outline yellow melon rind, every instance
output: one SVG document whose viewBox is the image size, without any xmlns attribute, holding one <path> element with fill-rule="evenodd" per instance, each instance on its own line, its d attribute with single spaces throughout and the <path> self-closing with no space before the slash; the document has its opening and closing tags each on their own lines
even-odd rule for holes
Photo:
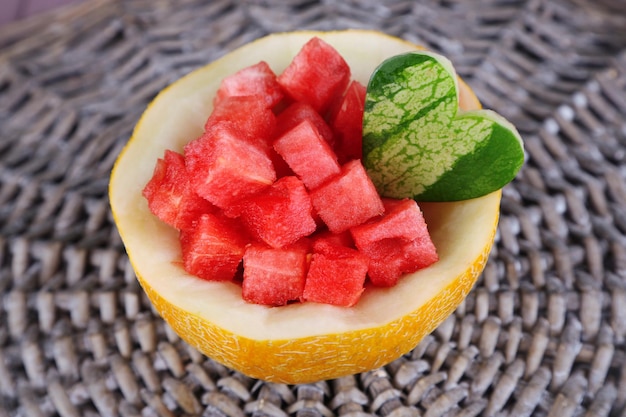
<svg viewBox="0 0 626 417">
<path fill-rule="evenodd" d="M 469 268 L 449 284 L 441 294 L 411 313 L 381 327 L 356 331 L 288 340 L 254 340 L 234 334 L 187 312 L 183 309 L 170 303 L 150 287 L 146 279 L 138 278 L 148 297 L 164 320 L 189 344 L 220 363 L 252 377 L 272 382 L 292 384 L 314 382 L 362 372 L 380 367 L 411 351 L 419 342 L 449 316 L 467 296 L 484 268 L 491 249 L 491 245 L 485 247 Z"/>
</svg>

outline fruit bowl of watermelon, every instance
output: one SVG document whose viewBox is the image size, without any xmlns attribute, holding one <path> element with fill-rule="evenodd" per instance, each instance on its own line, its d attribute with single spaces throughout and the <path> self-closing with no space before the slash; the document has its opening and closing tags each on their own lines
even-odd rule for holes
<svg viewBox="0 0 626 417">
<path fill-rule="evenodd" d="M 519 143 L 517 132 L 497 115 L 483 110 L 470 88 L 452 73 L 448 62 L 405 41 L 376 32 L 356 31 L 277 33 L 252 42 L 191 73 L 164 89 L 146 109 L 112 171 L 109 192 L 113 215 L 138 280 L 159 314 L 184 340 L 213 359 L 251 377 L 282 383 L 312 382 L 367 371 L 386 364 L 411 350 L 453 312 L 468 294 L 485 266 L 497 229 L 501 188 L 518 171 L 523 152 L 508 152 L 506 142 Z M 414 133 L 431 138 L 436 121 L 447 118 L 446 111 L 455 111 L 455 122 L 446 130 L 444 147 L 454 149 L 458 164 L 444 158 L 433 165 L 427 162 L 441 150 L 413 147 Z M 393 72 L 403 67 L 403 74 L 418 64 L 433 78 L 416 83 L 412 77 L 399 83 Z M 456 145 L 458 133 L 472 132 L 478 145 Z M 402 115 L 419 114 L 432 121 L 422 126 Z M 482 174 L 485 158 L 495 161 L 491 172 Z M 457 189 L 450 196 L 442 198 L 442 189 Z M 450 88 L 432 88 L 443 85 L 443 72 Z M 402 98 L 406 91 L 412 92 L 412 100 Z M 458 186 L 459 177 L 472 179 Z"/>
</svg>

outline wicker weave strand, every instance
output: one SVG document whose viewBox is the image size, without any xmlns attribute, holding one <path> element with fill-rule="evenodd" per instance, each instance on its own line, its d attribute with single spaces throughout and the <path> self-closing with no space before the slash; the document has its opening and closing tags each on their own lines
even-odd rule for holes
<svg viewBox="0 0 626 417">
<path fill-rule="evenodd" d="M 614 417 L 626 415 L 626 44 L 626 9 L 622 2 L 565 0 L 308 1 L 93 0 L 0 29 L 0 323 L 0 416 L 221 416 L 237 417 L 370 416 L 585 416 Z M 143 109 L 158 91 L 175 79 L 245 43 L 272 32 L 300 29 L 374 28 L 447 54 L 487 107 L 497 110 L 518 126 L 524 137 L 529 160 L 517 179 L 504 189 L 497 241 L 480 282 L 455 313 L 413 351 L 381 369 L 335 380 L 292 386 L 259 382 L 219 365 L 185 344 L 155 313 L 137 283 L 111 217 L 106 192 L 110 169 Z"/>
</svg>

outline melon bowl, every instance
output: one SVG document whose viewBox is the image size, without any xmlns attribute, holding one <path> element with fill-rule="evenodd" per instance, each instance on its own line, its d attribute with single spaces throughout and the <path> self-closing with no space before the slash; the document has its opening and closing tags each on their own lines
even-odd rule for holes
<svg viewBox="0 0 626 417">
<path fill-rule="evenodd" d="M 335 47 L 351 66 L 353 77 L 366 85 L 373 70 L 387 57 L 420 48 L 402 40 L 372 31 L 350 30 L 333 32 L 297 32 L 276 34 L 254 41 L 191 73 L 164 89 L 147 108 L 138 123 L 131 138 L 117 159 L 110 180 L 109 196 L 114 219 L 140 284 L 160 315 L 182 339 L 214 360 L 254 378 L 290 384 L 311 382 L 363 372 L 385 365 L 411 350 L 453 312 L 469 293 L 484 267 L 493 243 L 499 215 L 500 191 L 475 199 L 458 202 L 421 204 L 431 234 L 441 259 L 428 268 L 406 276 L 394 288 L 367 288 L 357 306 L 347 308 L 311 303 L 298 303 L 275 308 L 249 304 L 242 300 L 240 287 L 237 283 L 210 282 L 187 274 L 181 267 L 181 254 L 176 231 L 163 223 L 151 214 L 141 192 L 152 174 L 156 160 L 169 148 L 180 152 L 188 141 L 199 136 L 212 107 L 212 100 L 222 79 L 242 68 L 265 60 L 277 74 L 285 68 L 304 43 L 314 36 L 318 36 Z M 460 82 L 460 105 L 464 110 L 481 106 L 468 86 Z"/>
</svg>

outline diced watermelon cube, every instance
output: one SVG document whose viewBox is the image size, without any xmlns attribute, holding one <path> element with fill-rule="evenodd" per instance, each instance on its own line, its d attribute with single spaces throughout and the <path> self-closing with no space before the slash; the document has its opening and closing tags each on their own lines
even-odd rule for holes
<svg viewBox="0 0 626 417">
<path fill-rule="evenodd" d="M 315 233 L 311 238 L 312 240 L 312 247 L 315 252 L 326 253 L 329 251 L 333 251 L 337 246 L 342 247 L 346 247 L 356 249 L 351 233 L 348 230 L 340 233 L 333 233 L 327 230 L 326 230 Z"/>
<path fill-rule="evenodd" d="M 208 118 L 205 124 L 205 130 L 210 131 L 213 127 L 226 122 L 230 123 L 233 129 L 238 131 L 241 138 L 246 140 L 253 144 L 257 145 L 262 149 L 268 149 L 271 145 L 271 140 L 273 136 L 276 125 L 276 117 L 270 108 L 266 107 L 262 97 L 256 96 L 234 96 L 230 97 L 226 97 L 216 104 L 211 114 Z"/>
<path fill-rule="evenodd" d="M 279 248 L 293 244 L 301 238 L 314 232 L 317 226 L 312 215 L 312 205 L 308 194 L 302 182 L 295 176 L 282 177 L 261 193 L 252 196 L 241 203 L 240 215 L 243 222 L 253 236 L 274 248 Z"/>
<path fill-rule="evenodd" d="M 277 116 L 276 125 L 275 137 L 278 137 L 295 127 L 303 121 L 308 120 L 316 127 L 320 134 L 332 147 L 334 144 L 333 132 L 328 124 L 320 114 L 311 106 L 307 103 L 296 101 L 291 104 Z"/>
<path fill-rule="evenodd" d="M 367 253 L 370 260 L 369 262 L 368 275 L 371 283 L 376 286 L 389 287 L 396 285 L 399 279 L 405 274 L 415 272 L 432 264 L 438 260 L 438 256 L 434 246 L 429 238 L 419 238 L 409 242 L 405 242 L 398 238 L 393 238 L 380 241 L 368 248 Z"/>
<path fill-rule="evenodd" d="M 242 296 L 245 301 L 253 303 L 274 306 L 280 306 L 300 299 L 303 293 L 308 265 L 307 259 L 308 246 L 296 244 L 288 247 L 279 249 L 271 248 L 261 244 L 254 244 L 247 247 L 243 259 L 244 271 L 242 287 Z"/>
<path fill-rule="evenodd" d="M 284 94 L 276 79 L 276 75 L 264 60 L 254 65 L 244 68 L 229 76 L 223 79 L 217 92 L 214 102 L 216 106 L 226 97 L 239 96 L 258 96 L 267 108 L 271 108 L 277 105 L 282 99 Z"/>
<path fill-rule="evenodd" d="M 194 225 L 194 227 L 182 230 L 180 234 L 180 239 L 184 270 L 203 279 L 214 281 L 225 281 L 233 279 L 244 254 L 245 248 L 249 241 L 249 237 L 237 222 L 220 214 L 203 214 Z"/>
<path fill-rule="evenodd" d="M 366 92 L 366 88 L 355 79 L 348 87 L 344 95 L 329 117 L 331 127 L 335 140 L 334 148 L 340 163 L 342 164 L 354 159 L 362 159 L 362 146 L 363 118 Z"/>
<path fill-rule="evenodd" d="M 310 104 L 318 113 L 323 114 L 332 102 L 344 92 L 350 80 L 350 68 L 344 59 L 332 46 L 318 38 L 314 37 L 305 44 L 284 71 L 277 78 L 278 83 L 282 86 L 285 92 L 295 100 Z"/>
<path fill-rule="evenodd" d="M 404 242 L 408 242 L 424 236 L 429 236 L 429 234 L 423 214 L 417 203 L 411 199 L 397 199 L 383 198 L 382 200 L 385 208 L 385 212 L 381 217 L 375 218 L 364 224 L 355 227 L 350 230 L 357 246 L 361 249 L 365 249 L 371 244 L 384 239 L 397 238 Z"/>
<path fill-rule="evenodd" d="M 355 305 L 358 301 L 363 291 L 369 262 L 368 258 L 356 250 L 338 246 L 331 250 L 313 253 L 306 280 L 303 296 L 304 301 L 316 302 L 348 307 Z"/>
<path fill-rule="evenodd" d="M 431 264 L 438 260 L 437 251 L 430 237 L 424 217 L 419 207 L 415 201 L 410 199 L 397 200 L 383 199 L 386 210 L 384 215 L 369 222 L 351 229 L 351 233 L 358 249 L 370 258 L 370 263 L 368 274 L 371 282 L 378 286 L 394 286 L 402 274 L 414 272 Z"/>
<path fill-rule="evenodd" d="M 147 200 L 150 211 L 162 221 L 178 229 L 189 228 L 201 214 L 215 211 L 215 207 L 210 202 L 196 194 L 191 188 L 184 158 L 181 154 L 170 150 L 166 150 L 163 158 L 157 160 L 153 175 L 144 188 L 142 194 Z"/>
<path fill-rule="evenodd" d="M 353 160 L 343 165 L 341 173 L 314 190 L 310 192 L 311 200 L 315 209 L 320 217 L 332 232 L 339 233 L 361 224 L 376 216 L 381 215 L 384 211 L 383 203 L 374 185 L 359 160 Z"/>
<path fill-rule="evenodd" d="M 201 137 L 185 145 L 185 157 L 192 187 L 198 194 L 220 208 L 227 208 L 242 199 L 256 193 L 269 186 L 275 181 L 276 175 L 271 160 L 264 151 L 246 141 L 228 124 L 223 123 L 214 126 Z"/>
<path fill-rule="evenodd" d="M 305 120 L 275 140 L 274 144 L 274 148 L 283 158 L 289 166 L 303 182 L 309 190 L 315 188 L 330 178 L 340 173 L 341 168 L 331 147 L 322 137 L 316 127 L 309 120 Z"/>
</svg>

